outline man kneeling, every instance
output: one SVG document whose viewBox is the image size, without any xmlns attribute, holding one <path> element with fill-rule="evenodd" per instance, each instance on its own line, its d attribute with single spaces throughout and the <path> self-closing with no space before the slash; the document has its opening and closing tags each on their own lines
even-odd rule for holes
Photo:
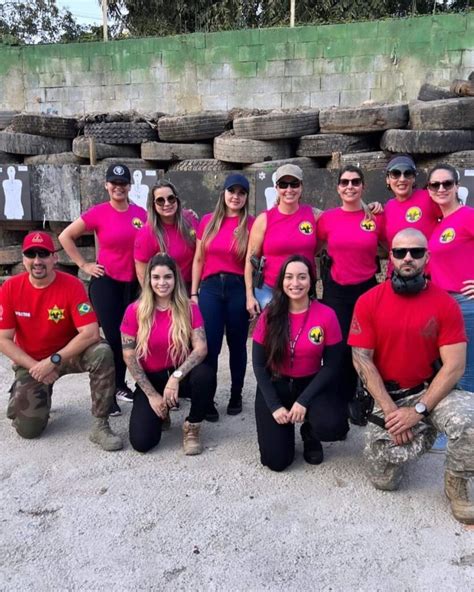
<svg viewBox="0 0 474 592">
<path fill-rule="evenodd" d="M 58 378 L 67 374 L 89 372 L 94 422 L 89 439 L 108 451 L 122 449 L 122 440 L 110 430 L 108 419 L 108 412 L 115 390 L 113 355 L 108 344 L 100 339 L 98 323 L 81 282 L 71 275 L 54 270 L 57 257 L 51 236 L 44 232 L 31 232 L 25 238 L 23 244 L 23 263 L 27 271 L 8 280 L 3 286 L 0 311 L 0 351 L 14 362 L 15 380 L 12 387 L 7 413 L 19 435 L 27 439 L 39 437 L 47 426 L 51 405 L 52 387 Z"/>
</svg>

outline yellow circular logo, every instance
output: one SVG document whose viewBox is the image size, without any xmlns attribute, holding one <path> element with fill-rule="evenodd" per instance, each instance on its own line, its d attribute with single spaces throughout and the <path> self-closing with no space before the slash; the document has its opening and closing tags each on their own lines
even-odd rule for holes
<svg viewBox="0 0 474 592">
<path fill-rule="evenodd" d="M 415 207 L 412 207 L 407 210 L 405 218 L 407 222 L 414 223 L 421 219 L 422 215 L 422 211 L 419 207 L 413 206 Z"/>
<path fill-rule="evenodd" d="M 311 328 L 308 334 L 308 338 L 313 344 L 317 344 L 318 345 L 323 343 L 324 341 L 324 331 L 322 327 L 321 326 L 317 326 Z"/>
<path fill-rule="evenodd" d="M 300 232 L 306 235 L 310 235 L 313 234 L 313 226 L 311 222 L 307 221 L 303 221 L 299 224 L 299 228 Z"/>
<path fill-rule="evenodd" d="M 443 244 L 451 242 L 455 239 L 456 235 L 455 229 L 453 228 L 446 228 L 442 233 L 440 237 L 440 243 L 444 243 Z"/>
<path fill-rule="evenodd" d="M 360 225 L 361 229 L 368 232 L 372 232 L 376 230 L 376 225 L 374 221 L 369 219 L 365 219 L 361 221 Z"/>
<path fill-rule="evenodd" d="M 143 223 L 141 219 L 136 217 L 132 219 L 132 224 L 135 228 L 139 229 L 143 227 Z"/>
</svg>

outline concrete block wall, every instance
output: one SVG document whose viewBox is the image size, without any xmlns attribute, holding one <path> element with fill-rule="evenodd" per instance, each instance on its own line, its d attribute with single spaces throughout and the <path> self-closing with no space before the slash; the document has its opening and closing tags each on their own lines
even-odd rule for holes
<svg viewBox="0 0 474 592">
<path fill-rule="evenodd" d="M 201 33 L 172 37 L 135 39 L 107 42 L 0 48 L 0 109 L 24 109 L 28 111 L 76 115 L 88 112 L 132 109 L 173 113 L 236 108 L 271 108 L 353 106 L 367 100 L 401 101 L 416 98 L 420 85 L 424 82 L 447 84 L 451 79 L 466 77 L 474 67 L 474 12 L 346 24 L 234 31 L 206 34 Z"/>
</svg>

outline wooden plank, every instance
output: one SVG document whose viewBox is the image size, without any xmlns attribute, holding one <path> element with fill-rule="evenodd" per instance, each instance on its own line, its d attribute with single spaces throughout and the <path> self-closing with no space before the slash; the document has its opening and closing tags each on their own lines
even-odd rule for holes
<svg viewBox="0 0 474 592">
<path fill-rule="evenodd" d="M 32 208 L 32 215 L 34 220 L 59 221 L 73 221 L 80 215 L 80 167 L 76 165 L 55 166 L 51 165 L 38 165 L 31 167 L 30 179 Z"/>
</svg>

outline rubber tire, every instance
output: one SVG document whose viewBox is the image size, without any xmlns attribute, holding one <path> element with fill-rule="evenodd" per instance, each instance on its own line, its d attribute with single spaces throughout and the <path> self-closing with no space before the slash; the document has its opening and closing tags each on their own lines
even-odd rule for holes
<svg viewBox="0 0 474 592">
<path fill-rule="evenodd" d="M 0 130 L 2 130 L 9 126 L 15 116 L 19 114 L 19 112 L 17 111 L 11 111 L 3 110 L 5 111 L 0 111 Z"/>
<path fill-rule="evenodd" d="M 372 151 L 377 149 L 379 145 L 379 138 L 377 134 L 360 135 L 338 134 L 314 134 L 316 135 L 303 136 L 300 140 L 296 152 L 298 156 L 314 157 L 313 158 L 330 156 L 335 152 L 347 153 L 350 152 L 357 152 Z"/>
<path fill-rule="evenodd" d="M 426 158 L 418 160 L 417 164 L 424 168 L 431 168 L 440 163 L 446 163 L 458 168 L 470 169 L 474 169 L 474 150 L 469 150 L 467 151 L 462 151 L 446 154 L 432 158 Z"/>
<path fill-rule="evenodd" d="M 157 142 L 146 142 L 141 145 L 141 156 L 143 160 L 162 161 L 172 161 L 205 158 L 212 158 L 213 154 L 212 146 L 209 144 L 188 144 Z"/>
<path fill-rule="evenodd" d="M 20 161 L 23 160 L 19 156 L 2 151 L 0 151 L 0 164 L 16 164 Z"/>
<path fill-rule="evenodd" d="M 474 100 L 470 98 L 457 98 L 426 102 L 414 102 L 409 105 L 410 123 L 412 129 L 441 130 L 470 129 L 474 129 Z"/>
<path fill-rule="evenodd" d="M 113 122 L 111 123 L 86 123 L 84 126 L 84 136 L 93 136 L 97 142 L 108 144 L 140 144 L 143 142 L 158 140 L 156 129 L 152 128 L 148 123 L 124 122 Z"/>
<path fill-rule="evenodd" d="M 156 169 L 151 163 L 140 158 L 131 158 L 125 157 L 120 159 L 120 164 L 126 165 L 128 168 L 133 169 L 131 168 Z M 100 164 L 104 164 L 108 165 L 117 163 L 117 158 L 105 158 L 100 161 Z"/>
<path fill-rule="evenodd" d="M 189 159 L 174 163 L 170 165 L 168 170 L 181 171 L 205 171 L 214 172 L 233 170 L 234 168 L 232 164 L 215 159 L 210 158 L 208 159 Z"/>
<path fill-rule="evenodd" d="M 383 135 L 381 141 L 381 149 L 393 152 L 398 152 L 414 154 L 434 154 L 468 150 L 474 150 L 474 131 L 470 130 L 388 130 Z"/>
<path fill-rule="evenodd" d="M 8 153 L 27 155 L 52 154 L 63 152 L 67 152 L 71 150 L 71 141 L 68 139 L 52 138 L 28 134 L 1 131 L 0 134 L 0 150 Z"/>
<path fill-rule="evenodd" d="M 418 95 L 418 100 L 425 101 L 433 101 L 437 100 L 453 98 L 457 98 L 458 95 L 452 92 L 448 89 L 436 86 L 428 83 L 424 83 L 420 88 Z"/>
<path fill-rule="evenodd" d="M 106 144 L 98 142 L 95 143 L 96 152 L 96 159 L 101 160 L 107 158 L 118 158 L 129 157 L 134 158 L 138 156 L 138 148 L 134 146 L 127 146 Z M 89 160 L 89 139 L 84 136 L 78 136 L 73 140 L 72 147 L 72 151 L 77 156 Z"/>
<path fill-rule="evenodd" d="M 375 151 L 371 152 L 363 152 L 340 154 L 334 154 L 327 166 L 328 169 L 339 169 L 347 165 L 354 165 L 366 170 L 374 170 L 385 169 L 387 164 L 393 156 L 389 155 L 382 151 Z"/>
<path fill-rule="evenodd" d="M 163 117 L 158 120 L 158 131 L 160 140 L 167 142 L 189 142 L 199 140 L 213 139 L 231 127 L 231 115 L 226 111 L 217 111 L 213 112 L 203 112 L 194 114 L 179 116 L 171 116 Z"/>
<path fill-rule="evenodd" d="M 83 158 L 80 158 L 72 152 L 64 152 L 57 154 L 50 154 L 33 156 L 29 156 L 24 158 L 24 164 L 29 165 L 78 165 L 85 164 L 89 161 Z"/>
<path fill-rule="evenodd" d="M 321 110 L 319 115 L 320 127 L 322 133 L 353 133 L 353 134 L 402 128 L 406 127 L 408 123 L 408 103 L 398 103 L 396 104 L 377 104 L 357 107 L 341 108 L 330 108 Z"/>
<path fill-rule="evenodd" d="M 241 138 L 237 138 L 231 134 L 225 134 L 214 138 L 214 156 L 219 160 L 230 162 L 249 164 L 257 162 L 285 159 L 289 158 L 293 156 L 293 152 L 291 144 L 284 140 L 265 141 L 248 139 Z"/>
<path fill-rule="evenodd" d="M 270 161 L 271 162 L 266 161 L 254 163 L 244 167 L 243 170 L 248 172 L 260 170 L 269 166 L 273 169 L 279 168 L 281 166 L 287 164 L 292 164 L 298 166 L 303 170 L 312 169 L 316 169 L 321 168 L 320 163 L 316 160 L 310 158 L 304 157 L 295 157 L 286 159 Z"/>
<path fill-rule="evenodd" d="M 296 138 L 306 135 L 318 133 L 319 127 L 319 109 L 307 109 L 309 110 L 275 111 L 261 116 L 242 117 L 234 119 L 233 126 L 236 137 L 261 140 Z"/>
<path fill-rule="evenodd" d="M 16 115 L 11 122 L 11 129 L 16 132 L 59 138 L 74 138 L 77 133 L 77 120 L 74 118 L 66 118 L 62 117 L 27 113 Z"/>
</svg>

